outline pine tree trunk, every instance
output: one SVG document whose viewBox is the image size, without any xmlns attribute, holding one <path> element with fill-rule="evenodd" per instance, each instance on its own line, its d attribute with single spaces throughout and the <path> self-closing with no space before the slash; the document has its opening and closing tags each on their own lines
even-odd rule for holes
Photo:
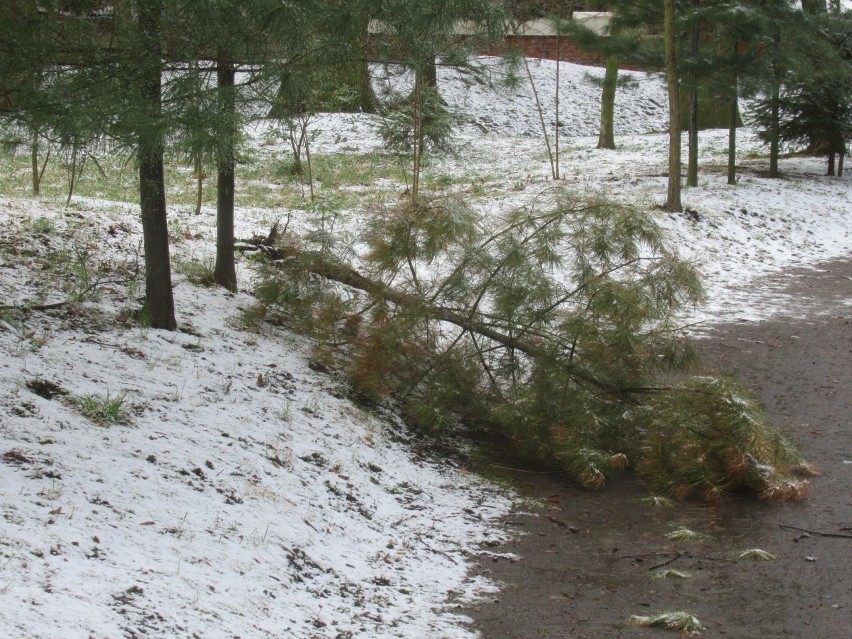
<svg viewBox="0 0 852 639">
<path fill-rule="evenodd" d="M 358 84 L 358 105 L 360 110 L 365 113 L 376 114 L 378 111 L 379 102 L 372 85 L 367 48 L 369 33 L 368 29 L 369 25 L 369 20 L 366 16 L 360 22 L 359 26 L 358 43 L 358 51 L 361 55 L 360 59 L 355 61 Z"/>
<path fill-rule="evenodd" d="M 227 130 L 223 135 L 225 139 L 217 159 L 217 236 L 216 259 L 214 271 L 214 281 L 219 285 L 231 291 L 237 291 L 234 250 L 234 208 L 235 168 L 234 147 L 236 143 L 236 133 L 233 129 L 236 121 L 234 88 L 235 80 L 235 67 L 230 61 L 220 60 L 217 65 L 217 87 L 219 91 L 220 108 L 227 123 Z"/>
<path fill-rule="evenodd" d="M 203 199 L 204 166 L 202 160 L 201 154 L 200 152 L 195 155 L 194 164 L 196 183 L 196 200 L 195 215 L 200 215 L 202 209 Z"/>
<path fill-rule="evenodd" d="M 688 154 L 687 187 L 698 187 L 698 129 L 699 125 L 698 118 L 699 113 L 698 84 L 697 72 L 693 70 L 690 75 L 690 82 L 688 112 Z M 690 50 L 694 62 L 700 52 L 700 28 L 696 23 L 691 34 Z M 700 9 L 700 0 L 695 0 L 694 5 Z"/>
<path fill-rule="evenodd" d="M 677 65 L 674 0 L 663 0 L 664 10 L 664 31 L 666 72 L 669 101 L 669 129 L 668 182 L 667 200 L 663 208 L 668 211 L 679 212 L 683 210 L 681 199 L 681 136 L 680 113 L 679 82 Z"/>
<path fill-rule="evenodd" d="M 32 185 L 33 195 L 38 196 L 40 191 L 39 170 L 39 152 L 38 135 L 36 131 L 33 131 L 33 138 L 31 144 L 31 161 Z"/>
<path fill-rule="evenodd" d="M 779 166 L 780 142 L 780 103 L 779 88 L 776 83 L 772 89 L 772 94 L 770 108 L 770 127 L 769 131 L 770 137 L 769 173 L 769 177 L 774 178 L 780 177 Z"/>
<path fill-rule="evenodd" d="M 170 267 L 163 159 L 164 152 L 161 134 L 157 129 L 162 106 L 160 31 L 161 4 L 153 1 L 138 4 L 138 22 L 143 41 L 142 62 L 144 73 L 140 88 L 140 97 L 150 121 L 142 125 L 138 134 L 139 183 L 146 280 L 146 309 L 153 328 L 173 330 L 177 327 L 175 316 Z"/>
<path fill-rule="evenodd" d="M 736 133 L 739 120 L 738 101 L 738 78 L 736 70 L 733 70 L 731 80 L 732 85 L 731 92 L 732 91 L 730 109 L 728 158 L 727 184 L 731 185 L 736 184 Z M 737 45 L 735 42 L 734 47 L 734 55 L 736 56 Z"/>
<path fill-rule="evenodd" d="M 616 148 L 614 140 L 614 108 L 616 95 L 619 66 L 619 61 L 618 57 L 613 55 L 608 58 L 606 62 L 606 69 L 602 89 L 600 127 L 599 137 L 597 148 L 612 149 Z"/>
<path fill-rule="evenodd" d="M 556 75 L 555 98 L 554 153 L 554 179 L 557 180 L 561 179 L 560 172 L 560 88 L 561 49 L 562 41 L 559 30 L 557 30 L 556 37 Z M 564 18 L 564 0 L 560 0 L 559 9 L 559 17 L 560 23 Z"/>
<path fill-rule="evenodd" d="M 420 178 L 422 155 L 424 148 L 424 110 L 423 85 L 429 81 L 424 79 L 428 74 L 429 64 L 424 68 L 415 69 L 415 84 L 413 94 L 413 157 L 412 180 L 410 199 L 412 206 L 416 205 L 419 195 Z"/>
</svg>

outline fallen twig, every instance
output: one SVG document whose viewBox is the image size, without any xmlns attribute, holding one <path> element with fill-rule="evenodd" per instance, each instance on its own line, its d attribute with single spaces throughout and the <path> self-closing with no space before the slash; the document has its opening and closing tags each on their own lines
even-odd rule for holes
<svg viewBox="0 0 852 639">
<path fill-rule="evenodd" d="M 424 540 L 422 536 L 418 534 L 417 537 L 420 542 L 429 550 L 435 553 L 442 555 L 448 559 L 453 563 L 456 564 L 458 563 L 452 556 L 445 552 L 441 550 L 432 547 Z"/>
<path fill-rule="evenodd" d="M 778 524 L 781 529 L 795 530 L 806 533 L 823 537 L 852 539 L 852 534 L 829 533 L 810 530 L 789 525 Z"/>
<path fill-rule="evenodd" d="M 648 553 L 642 553 L 626 555 L 622 555 L 623 559 L 655 557 L 673 557 L 662 563 L 653 566 L 648 570 L 655 570 L 669 565 L 679 559 L 684 558 L 711 561 L 715 561 L 727 563 L 737 563 L 727 558 L 698 555 L 688 552 L 650 552 Z"/>
<path fill-rule="evenodd" d="M 566 474 L 566 471 L 562 470 L 541 471 L 529 470 L 499 465 L 497 464 L 492 464 L 492 467 L 504 470 L 507 470 L 515 472 L 531 474 Z"/>
</svg>

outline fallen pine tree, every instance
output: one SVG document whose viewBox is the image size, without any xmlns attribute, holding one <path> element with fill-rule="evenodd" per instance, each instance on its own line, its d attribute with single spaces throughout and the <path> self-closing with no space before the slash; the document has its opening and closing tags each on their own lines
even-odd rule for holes
<svg viewBox="0 0 852 639">
<path fill-rule="evenodd" d="M 527 457 L 555 462 L 585 486 L 600 487 L 611 473 L 631 465 L 655 494 L 713 500 L 732 492 L 754 493 L 767 498 L 798 499 L 806 493 L 807 482 L 796 476 L 808 469 L 791 443 L 769 424 L 755 401 L 729 379 L 687 376 L 696 354 L 678 324 L 678 314 L 703 300 L 697 270 L 664 245 L 662 230 L 639 210 L 605 201 L 578 201 L 561 192 L 546 210 L 523 209 L 493 220 L 483 220 L 458 200 L 447 199 L 374 211 L 364 233 L 348 244 L 328 233 L 298 237 L 285 232 L 252 244 L 268 256 L 256 293 L 267 315 L 314 336 L 322 363 L 345 371 L 355 388 L 375 401 L 393 401 L 412 426 L 437 434 L 464 421 L 498 432 Z"/>
</svg>

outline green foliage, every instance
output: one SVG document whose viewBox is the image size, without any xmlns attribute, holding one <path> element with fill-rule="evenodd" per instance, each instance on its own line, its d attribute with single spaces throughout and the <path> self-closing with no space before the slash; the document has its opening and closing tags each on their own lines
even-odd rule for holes
<svg viewBox="0 0 852 639">
<path fill-rule="evenodd" d="M 89 394 L 73 397 L 68 400 L 81 414 L 91 419 L 97 424 L 107 426 L 127 423 L 129 419 L 128 407 L 126 397 L 122 394 L 113 397 L 108 391 L 105 395 Z"/>
<path fill-rule="evenodd" d="M 436 87 L 429 87 L 422 90 L 422 111 L 417 114 L 412 98 L 397 96 L 387 103 L 385 116 L 379 128 L 379 132 L 387 149 L 394 152 L 412 154 L 419 142 L 417 135 L 421 135 L 425 143 L 425 147 L 434 151 L 445 152 L 452 152 L 453 129 L 459 120 L 458 115 L 449 110 L 441 98 Z M 415 126 L 419 119 L 420 127 Z"/>
<path fill-rule="evenodd" d="M 176 266 L 176 270 L 186 276 L 188 281 L 193 284 L 199 286 L 210 287 L 215 286 L 214 271 L 214 264 L 209 260 L 188 260 L 186 261 L 178 262 Z"/>
<path fill-rule="evenodd" d="M 733 492 L 747 492 L 774 499 L 795 500 L 804 497 L 808 483 L 792 476 L 806 470 L 802 459 L 789 440 L 771 426 L 755 400 L 730 380 L 714 377 L 696 377 L 688 380 L 670 391 L 655 394 L 643 408 L 645 426 L 637 470 L 654 492 L 673 495 L 680 499 L 696 497 L 711 501 Z"/>
</svg>

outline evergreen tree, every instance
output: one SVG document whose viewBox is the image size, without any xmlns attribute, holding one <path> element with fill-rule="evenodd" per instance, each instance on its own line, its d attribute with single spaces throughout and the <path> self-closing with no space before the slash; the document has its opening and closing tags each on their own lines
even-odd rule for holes
<svg viewBox="0 0 852 639">
<path fill-rule="evenodd" d="M 407 115 L 410 145 L 413 156 L 412 181 L 410 191 L 412 203 L 417 201 L 422 162 L 430 130 L 437 131 L 438 140 L 447 130 L 447 114 L 439 95 L 437 83 L 436 58 L 441 64 L 459 68 L 469 66 L 469 54 L 478 44 L 502 36 L 504 27 L 504 12 L 501 4 L 495 0 L 389 0 L 375 3 L 372 15 L 380 21 L 382 34 L 377 43 L 377 53 L 380 59 L 405 66 L 412 71 L 414 81 Z M 471 32 L 462 36 L 455 31 L 460 25 L 467 25 Z M 403 118 L 397 117 L 395 121 L 396 128 L 403 123 Z"/>
<path fill-rule="evenodd" d="M 606 60 L 604 77 L 602 83 L 600 125 L 597 148 L 615 149 L 614 128 L 614 112 L 619 70 L 622 61 L 641 45 L 641 33 L 634 29 L 623 29 L 618 18 L 612 18 L 606 32 L 601 34 L 586 27 L 580 22 L 573 20 L 563 24 L 567 34 L 581 49 L 599 52 Z M 618 3 L 599 3 L 600 8 L 618 8 Z"/>
<path fill-rule="evenodd" d="M 140 206 L 144 241 L 146 310 L 152 326 L 169 330 L 176 328 L 169 259 L 163 162 L 169 108 L 164 98 L 163 78 L 165 1 L 137 2 L 129 1 L 112 3 L 110 12 L 103 11 L 105 2 L 81 1 L 22 3 L 12 11 L 13 22 L 4 26 L 4 35 L 18 33 L 17 41 L 25 52 L 16 56 L 20 73 L 31 74 L 35 68 L 41 69 L 40 81 L 20 84 L 12 102 L 8 116 L 36 131 L 49 131 L 61 143 L 77 147 L 101 136 L 108 136 L 133 151 L 138 165 Z"/>
<path fill-rule="evenodd" d="M 788 20 L 778 35 L 785 45 L 780 54 L 773 56 L 773 63 L 778 71 L 776 83 L 755 104 L 755 120 L 761 128 L 761 135 L 770 145 L 770 160 L 777 173 L 777 147 L 783 142 L 804 146 L 812 151 L 827 154 L 827 175 L 842 173 L 847 141 L 852 137 L 852 18 L 847 14 L 835 14 L 821 13 Z"/>
<path fill-rule="evenodd" d="M 186 118 L 178 134 L 182 147 L 188 150 L 191 157 L 213 157 L 217 168 L 217 244 L 214 278 L 215 283 L 233 291 L 237 288 L 234 249 L 235 178 L 238 149 L 246 118 L 257 115 L 260 96 L 253 86 L 263 84 L 266 77 L 279 74 L 279 69 L 291 62 L 302 42 L 301 34 L 309 4 L 297 8 L 269 0 L 247 3 L 236 0 L 197 0 L 180 2 L 167 40 L 178 43 L 180 58 L 196 64 L 175 81 L 183 83 L 188 93 L 196 95 L 193 103 L 200 107 Z M 211 69 L 215 74 L 215 84 L 210 77 Z M 235 82 L 240 69 L 240 83 Z"/>
</svg>

